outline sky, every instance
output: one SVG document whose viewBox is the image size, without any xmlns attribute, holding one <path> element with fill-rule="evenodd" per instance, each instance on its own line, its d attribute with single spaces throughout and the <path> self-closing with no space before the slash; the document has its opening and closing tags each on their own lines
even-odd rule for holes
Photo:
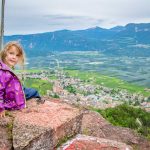
<svg viewBox="0 0 150 150">
<path fill-rule="evenodd" d="M 38 33 L 49 32 L 66 29 L 71 30 L 78 30 L 96 27 L 96 26 L 104 28 L 111 28 L 115 26 L 121 25 L 123 26 L 129 23 L 150 23 L 150 0 L 5 0 L 5 7 L 4 30 L 4 35 L 29 34 Z"/>
</svg>

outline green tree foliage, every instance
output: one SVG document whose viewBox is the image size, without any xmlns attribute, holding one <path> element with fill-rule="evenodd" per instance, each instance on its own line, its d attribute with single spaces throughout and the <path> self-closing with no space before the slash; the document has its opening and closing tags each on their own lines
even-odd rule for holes
<svg viewBox="0 0 150 150">
<path fill-rule="evenodd" d="M 65 87 L 66 90 L 71 93 L 76 94 L 76 89 L 71 85 L 69 85 Z"/>
<path fill-rule="evenodd" d="M 54 95 L 51 95 L 51 97 L 56 98 L 60 98 L 58 94 L 55 93 Z"/>
<path fill-rule="evenodd" d="M 114 108 L 108 108 L 104 110 L 97 110 L 102 116 L 108 120 L 114 125 L 125 127 L 130 127 L 128 128 L 134 129 L 143 135 L 149 138 L 150 138 L 150 113 L 149 113 L 144 110 L 140 108 L 135 108 L 126 104 L 122 104 Z"/>
</svg>

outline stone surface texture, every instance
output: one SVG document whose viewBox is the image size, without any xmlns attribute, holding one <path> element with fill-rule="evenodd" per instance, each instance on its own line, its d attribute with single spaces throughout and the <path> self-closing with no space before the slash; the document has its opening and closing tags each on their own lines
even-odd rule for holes
<svg viewBox="0 0 150 150">
<path fill-rule="evenodd" d="M 15 119 L 14 118 L 13 135 L 13 146 L 15 150 L 20 150 L 24 149 L 33 150 L 41 150 L 39 149 L 46 150 L 53 150 L 53 149 L 57 144 L 60 140 L 66 137 L 72 136 L 79 132 L 81 124 L 82 116 L 82 115 L 79 110 L 66 104 L 47 101 L 43 104 L 38 106 L 32 101 L 31 100 L 28 104 L 29 108 L 21 112 L 17 113 Z"/>
<path fill-rule="evenodd" d="M 125 147 L 132 149 L 143 150 L 150 150 L 150 145 L 149 141 L 139 135 L 132 130 L 127 128 L 117 127 L 112 125 L 107 121 L 98 113 L 90 111 L 85 108 L 78 106 L 71 105 L 66 103 L 61 99 L 55 99 L 48 97 L 47 99 L 45 96 L 46 100 L 44 104 L 38 104 L 35 99 L 27 101 L 27 108 L 22 110 L 14 111 L 6 111 L 6 118 L 0 118 L 0 150 L 51 150 L 62 149 L 62 146 L 58 148 L 58 145 L 63 145 L 64 142 L 67 142 L 65 146 L 69 143 L 68 147 L 64 150 L 99 150 L 103 149 L 112 150 L 124 150 Z M 73 139 L 70 141 L 71 137 Z"/>
<path fill-rule="evenodd" d="M 100 138 L 89 136 L 81 135 L 77 135 L 77 137 L 70 141 L 69 141 L 65 144 L 59 148 L 57 149 L 60 150 L 132 150 L 132 147 L 123 143 L 111 140 Z"/>
</svg>

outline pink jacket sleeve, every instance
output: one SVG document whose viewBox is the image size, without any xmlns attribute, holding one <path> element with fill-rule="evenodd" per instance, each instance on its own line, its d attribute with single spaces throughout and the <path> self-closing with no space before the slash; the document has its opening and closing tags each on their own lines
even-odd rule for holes
<svg viewBox="0 0 150 150">
<path fill-rule="evenodd" d="M 4 88 L 2 83 L 0 81 L 0 111 L 1 113 L 4 109 L 4 92 L 5 88 Z"/>
</svg>

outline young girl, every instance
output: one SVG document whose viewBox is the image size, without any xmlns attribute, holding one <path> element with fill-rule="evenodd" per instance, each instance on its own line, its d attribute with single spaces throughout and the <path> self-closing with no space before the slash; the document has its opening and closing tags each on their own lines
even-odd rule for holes
<svg viewBox="0 0 150 150">
<path fill-rule="evenodd" d="M 39 102 L 43 103 L 45 101 L 42 101 L 38 93 L 35 89 L 27 88 L 23 88 L 19 79 L 15 74 L 13 71 L 14 68 L 16 64 L 20 64 L 23 68 L 24 63 L 24 59 L 25 57 L 24 52 L 22 48 L 19 43 L 15 42 L 10 42 L 8 43 L 7 43 L 3 50 L 0 53 L 0 117 L 4 117 L 5 115 L 5 110 L 17 110 L 25 108 L 25 103 L 26 99 L 29 99 L 34 97 L 38 98 Z"/>
</svg>

